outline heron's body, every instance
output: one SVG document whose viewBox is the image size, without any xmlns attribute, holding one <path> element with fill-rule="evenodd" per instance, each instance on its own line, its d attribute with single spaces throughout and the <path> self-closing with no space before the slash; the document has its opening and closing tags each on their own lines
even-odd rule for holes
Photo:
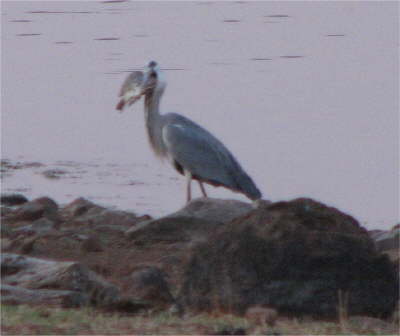
<svg viewBox="0 0 400 336">
<path fill-rule="evenodd" d="M 206 196 L 202 182 L 208 183 L 215 186 L 223 186 L 236 192 L 242 193 L 253 200 L 261 198 L 261 194 L 250 177 L 245 172 L 231 153 L 220 141 L 209 132 L 191 120 L 181 115 L 174 113 L 160 114 L 159 109 L 160 101 L 165 88 L 165 83 L 161 79 L 161 74 L 155 62 L 151 62 L 143 79 L 139 79 L 143 74 L 137 76 L 138 82 L 143 82 L 143 89 L 142 93 L 145 97 L 145 114 L 146 126 L 150 144 L 157 156 L 167 158 L 178 172 L 186 176 L 188 181 L 187 190 L 187 200 L 191 200 L 190 180 L 194 179 L 198 180 L 202 193 Z M 121 100 L 117 108 L 122 109 L 126 102 L 136 101 L 140 96 L 132 96 L 132 91 L 137 90 L 137 84 L 132 74 L 125 82 L 121 91 Z M 152 85 L 144 84 L 148 80 Z M 129 88 L 131 82 L 133 87 Z"/>
</svg>

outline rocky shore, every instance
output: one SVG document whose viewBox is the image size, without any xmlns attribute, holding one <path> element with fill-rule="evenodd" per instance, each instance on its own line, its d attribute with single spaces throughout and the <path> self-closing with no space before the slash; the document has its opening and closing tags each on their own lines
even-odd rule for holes
<svg viewBox="0 0 400 336">
<path fill-rule="evenodd" d="M 352 217 L 336 209 L 307 198 L 275 203 L 264 201 L 256 207 L 240 201 L 201 198 L 194 200 L 177 212 L 155 220 L 150 215 L 138 216 L 134 213 L 106 208 L 81 198 L 62 206 L 47 197 L 30 200 L 18 193 L 1 196 L 1 262 L 2 276 L 1 295 L 3 304 L 25 304 L 52 307 L 93 307 L 101 311 L 129 314 L 148 314 L 163 311 L 182 316 L 216 312 L 236 315 L 271 323 L 280 318 L 309 316 L 318 319 L 336 319 L 343 310 L 347 316 L 361 316 L 381 319 L 389 323 L 398 323 L 399 275 L 399 224 L 389 231 L 367 231 Z"/>
</svg>

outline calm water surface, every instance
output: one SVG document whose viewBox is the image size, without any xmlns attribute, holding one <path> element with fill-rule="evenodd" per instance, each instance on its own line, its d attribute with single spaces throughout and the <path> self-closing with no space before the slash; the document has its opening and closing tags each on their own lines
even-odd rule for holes
<svg viewBox="0 0 400 336">
<path fill-rule="evenodd" d="M 304 196 L 320 200 L 351 214 L 370 228 L 389 228 L 398 220 L 398 33 L 398 2 L 222 2 L 34 1 L 2 1 L 2 158 L 15 162 L 40 162 L 3 174 L 2 191 L 19 191 L 31 197 L 47 195 L 63 203 L 82 196 L 104 204 L 156 216 L 174 211 L 185 203 L 184 182 L 168 165 L 157 160 L 148 145 L 144 128 L 143 107 L 141 102 L 122 114 L 115 112 L 119 88 L 128 71 L 141 68 L 150 60 L 158 61 L 166 73 L 168 84 L 161 110 L 183 113 L 215 133 L 236 156 L 264 193 L 265 198 L 275 201 Z M 246 199 L 225 189 L 208 187 L 209 194 L 215 197 Z M 58 178 L 46 178 L 42 172 L 57 168 L 61 173 Z M 194 184 L 194 192 L 201 195 Z"/>
</svg>

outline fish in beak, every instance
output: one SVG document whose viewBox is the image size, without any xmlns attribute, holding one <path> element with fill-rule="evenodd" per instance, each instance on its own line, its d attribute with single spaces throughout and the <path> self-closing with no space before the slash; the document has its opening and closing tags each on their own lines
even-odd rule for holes
<svg viewBox="0 0 400 336">
<path fill-rule="evenodd" d="M 127 103 L 129 106 L 136 102 L 144 94 L 145 74 L 141 71 L 134 71 L 127 77 L 122 86 L 119 94 L 120 100 L 117 105 L 116 109 L 122 112 Z"/>
<path fill-rule="evenodd" d="M 165 88 L 165 84 L 162 79 L 162 75 L 160 70 L 156 62 L 152 61 L 145 67 L 144 72 L 140 71 L 132 71 L 126 79 L 123 84 L 119 94 L 120 100 L 116 107 L 117 110 L 122 111 L 126 105 L 130 106 L 138 100 L 139 100 L 141 96 L 147 93 L 157 89 L 162 90 Z"/>
</svg>

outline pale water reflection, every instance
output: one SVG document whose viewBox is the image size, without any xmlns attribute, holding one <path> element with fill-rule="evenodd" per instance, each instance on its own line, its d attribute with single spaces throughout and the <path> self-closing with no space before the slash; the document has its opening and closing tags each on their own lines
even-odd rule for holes
<svg viewBox="0 0 400 336">
<path fill-rule="evenodd" d="M 185 114 L 213 132 L 231 149 L 268 199 L 277 200 L 306 196 L 328 203 L 350 213 L 371 228 L 388 228 L 398 221 L 398 2 L 172 2 L 96 1 L 2 1 L 2 157 L 14 162 L 39 161 L 45 165 L 16 170 L 2 178 L 2 191 L 24 190 L 28 196 L 48 195 L 63 203 L 80 196 L 124 209 L 156 215 L 172 212 L 185 203 L 184 182 L 169 166 L 154 159 L 146 138 L 141 103 L 121 115 L 115 111 L 118 90 L 128 71 L 141 68 L 150 60 L 157 60 L 166 72 L 168 83 L 161 110 Z M 209 192 L 213 197 L 245 199 L 219 187 Z M 55 180 L 46 178 L 42 172 L 49 169 L 63 169 L 67 172 Z M 66 160 L 72 162 L 72 167 L 65 167 Z"/>
</svg>

